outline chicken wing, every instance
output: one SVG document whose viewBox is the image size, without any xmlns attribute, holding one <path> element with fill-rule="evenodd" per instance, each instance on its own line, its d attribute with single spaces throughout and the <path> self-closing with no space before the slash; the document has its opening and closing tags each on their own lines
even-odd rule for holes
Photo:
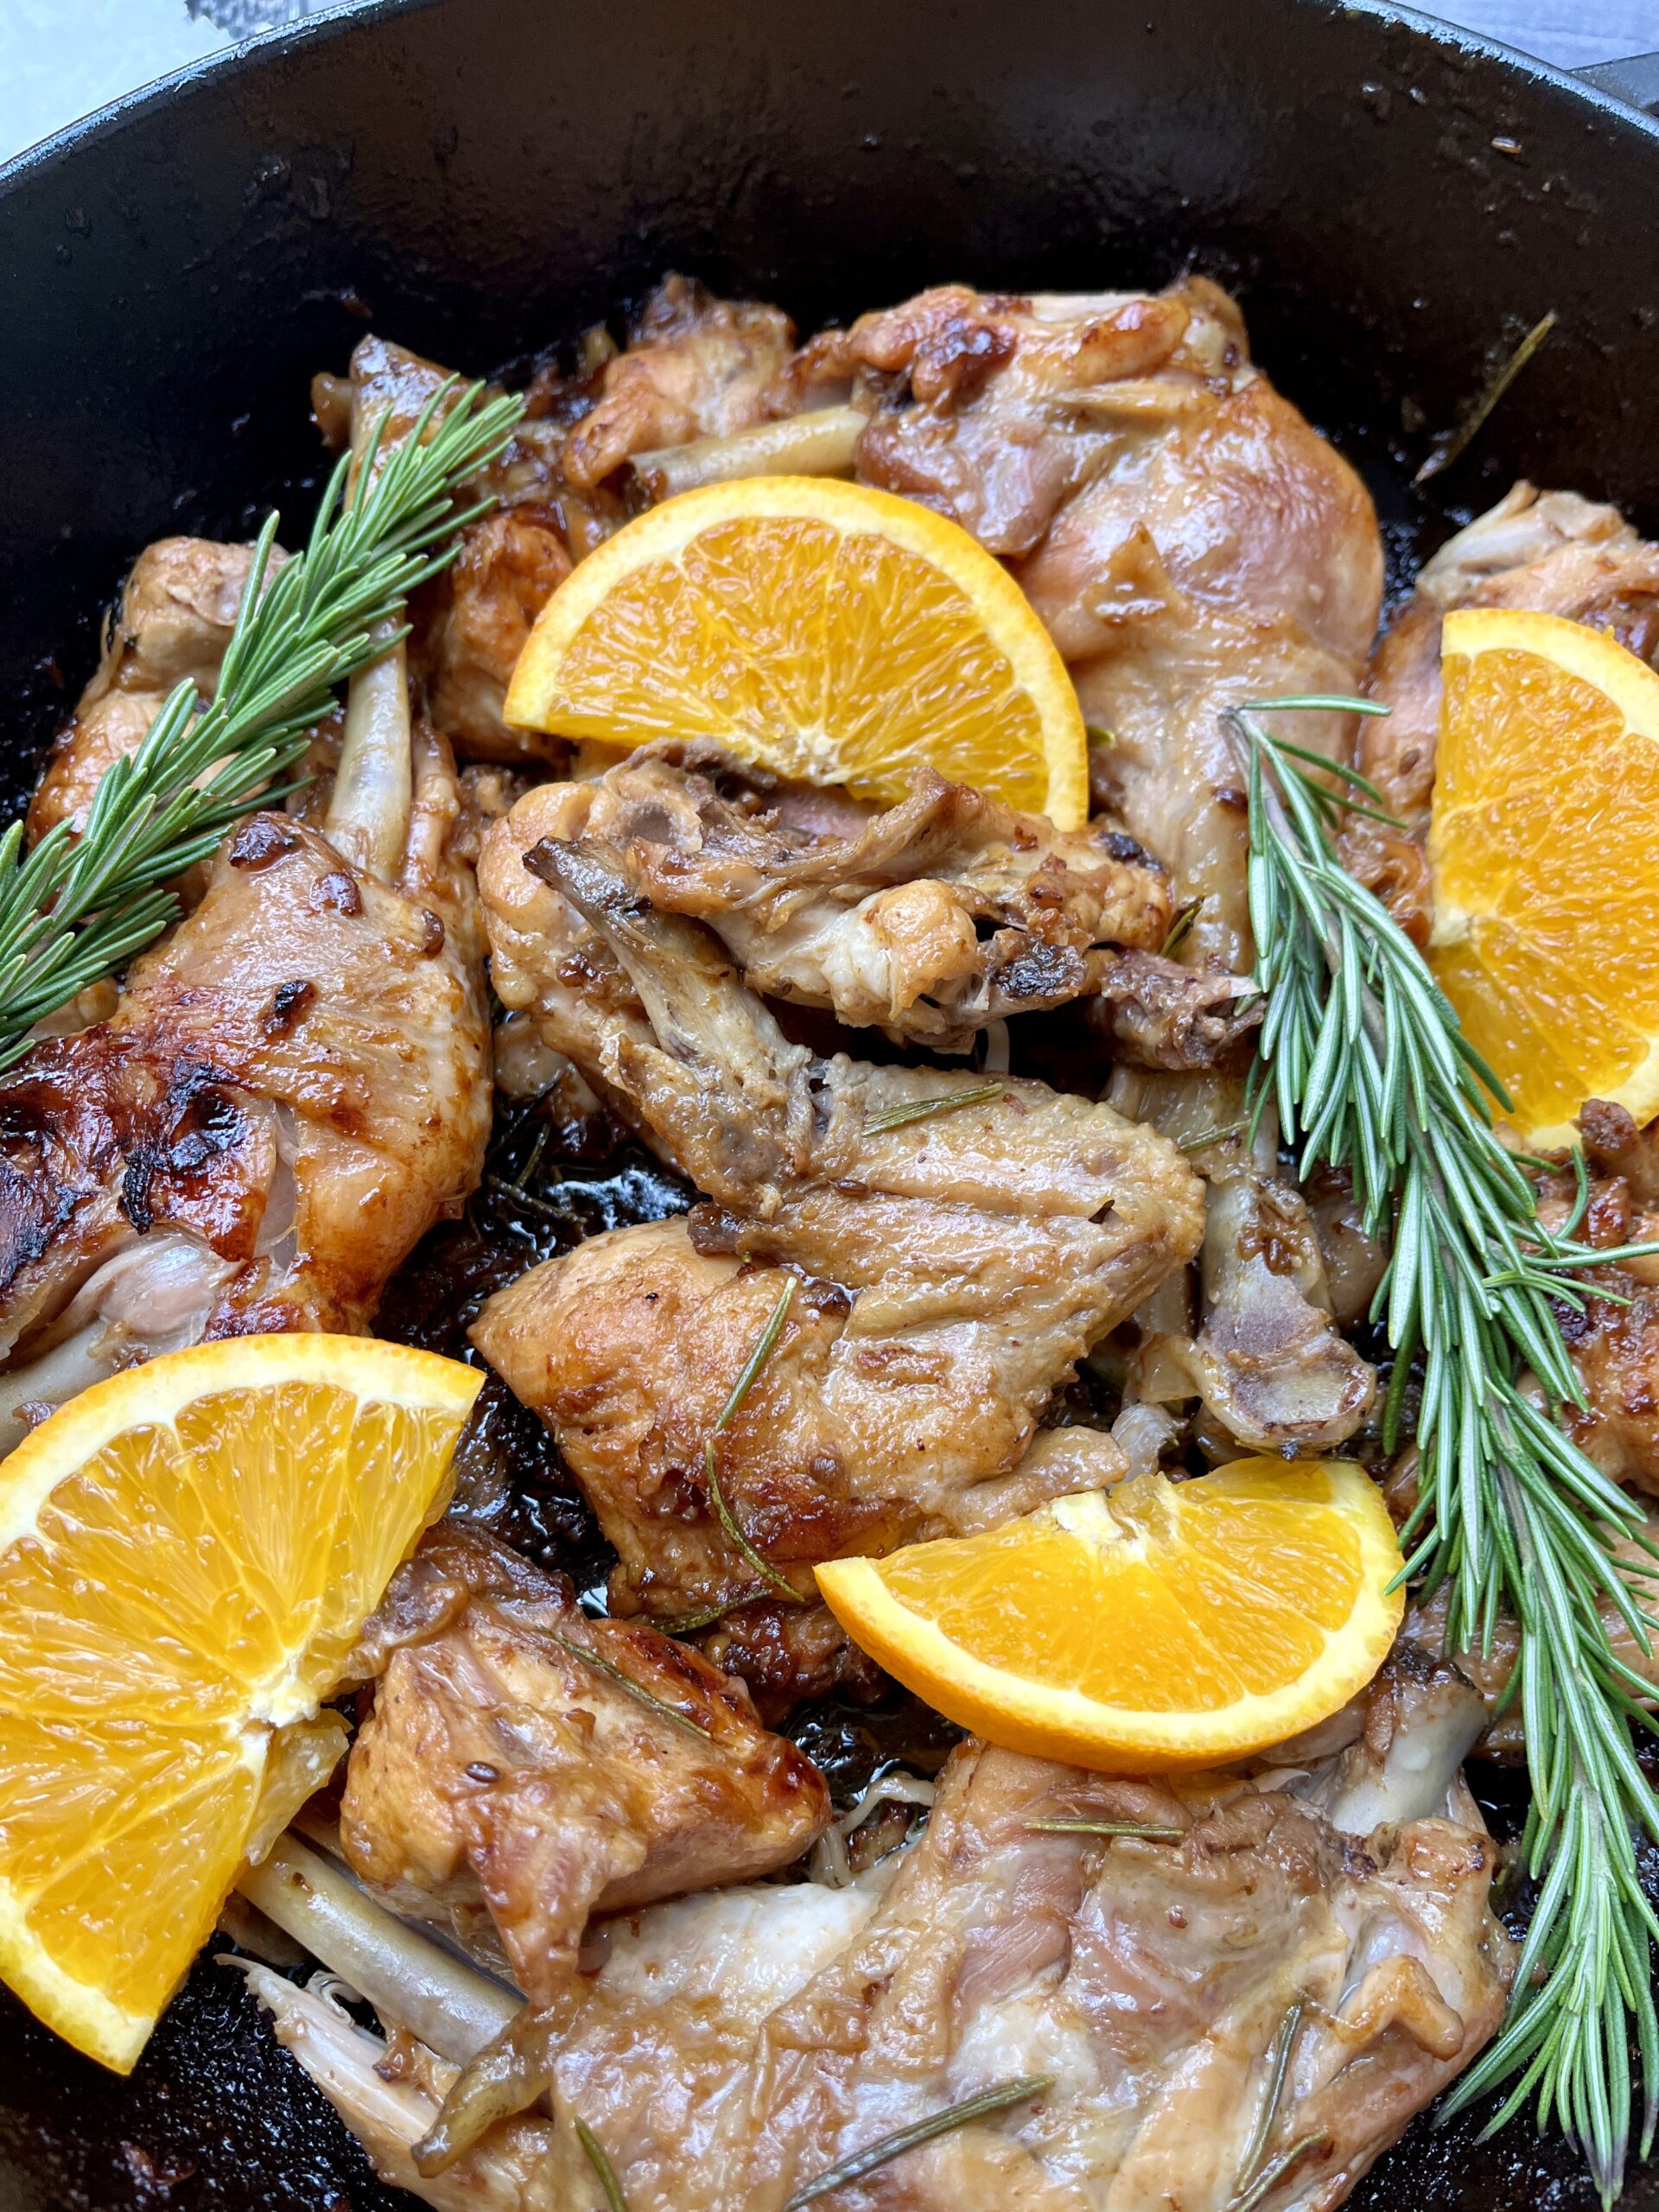
<svg viewBox="0 0 1659 2212">
<path fill-rule="evenodd" d="M 1200 1188 L 1173 1147 L 1105 1108 L 1031 1084 L 820 1059 L 787 1041 L 708 929 L 642 899 L 615 849 L 594 840 L 532 842 L 545 817 L 534 793 L 492 835 L 481 864 L 503 1002 L 531 1011 L 539 1029 L 710 1198 L 685 1220 L 613 1232 L 532 1272 L 489 1301 L 474 1332 L 480 1350 L 551 1427 L 620 1555 L 613 1601 L 669 1617 L 754 1596 L 754 1547 L 805 1593 L 811 1560 L 986 1524 L 1080 1484 L 1041 1459 L 1020 1471 L 1041 1408 L 1084 1350 L 1197 1248 Z M 786 1284 L 798 1289 L 766 1367 L 720 1440 L 716 1498 L 702 1457 L 724 1403 Z"/>
<path fill-rule="evenodd" d="M 617 1929 L 550 2060 L 554 2120 L 542 2124 L 546 2173 L 559 2175 L 575 2114 L 606 2150 L 634 2212 L 774 2212 L 841 2160 L 1013 2076 L 1046 2076 L 1041 2093 L 881 2164 L 865 2184 L 871 2202 L 926 2212 L 995 2205 L 1057 2212 L 1180 2203 L 1184 2212 L 1219 2212 L 1265 2176 L 1264 2207 L 1335 2206 L 1416 2111 L 1470 2063 L 1500 2018 L 1514 1955 L 1487 1902 L 1497 1854 L 1457 1777 L 1465 1716 L 1431 1694 L 1402 1697 L 1388 1744 L 1363 1739 L 1288 1783 L 1213 1777 L 1160 1783 L 1092 1775 L 968 1742 L 948 1762 L 925 1834 L 838 1892 L 799 1885 L 730 1892 L 648 1910 Z M 429 2056 L 395 2069 L 420 2093 L 408 2114 L 389 2111 L 366 2049 L 352 2066 L 289 1986 L 272 1981 L 284 2037 L 374 2151 L 378 2164 L 440 2206 L 467 2174 L 487 2202 L 523 2209 L 543 2200 L 505 2188 L 521 2121 L 499 2125 L 447 2177 L 423 2177 L 410 2159 L 413 2134 L 455 2078 Z M 1125 1822 L 1162 1833 L 1109 1837 L 1041 1822 Z"/>
<path fill-rule="evenodd" d="M 443 1527 L 396 1576 L 348 1670 L 375 1681 L 374 1707 L 352 1747 L 340 1813 L 340 1842 L 350 1866 L 397 1912 L 443 1925 L 474 1955 L 505 1969 L 534 2004 L 549 2005 L 572 1975 L 590 1911 L 630 1910 L 679 1891 L 765 1875 L 801 1856 L 830 1819 L 828 1793 L 819 1772 L 791 1745 L 760 1726 L 745 1694 L 694 1653 L 645 1625 L 588 1618 L 577 1605 L 568 1577 L 550 1577 L 481 1535 Z"/>
<path fill-rule="evenodd" d="M 1126 947 L 1156 950 L 1173 918 L 1165 873 L 1122 835 L 1101 828 L 1068 834 L 923 770 L 905 802 L 875 811 L 741 768 L 715 746 L 646 747 L 593 781 L 542 786 L 522 800 L 514 834 L 524 849 L 542 840 L 597 839 L 620 853 L 629 884 L 658 912 L 696 918 L 714 931 L 741 968 L 751 991 L 834 1013 L 841 1021 L 948 1052 L 965 1051 L 986 1022 L 1023 1011 L 1058 1005 L 1096 988 Z"/>
<path fill-rule="evenodd" d="M 1216 285 L 1193 276 L 1154 297 L 1120 295 L 1006 297 L 946 286 L 812 342 L 791 372 L 807 380 L 863 379 L 877 408 L 856 448 L 859 477 L 946 512 L 1006 558 L 1071 667 L 1087 720 L 1102 732 L 1093 755 L 1099 801 L 1173 871 L 1178 899 L 1202 900 L 1185 959 L 1242 974 L 1251 963 L 1245 870 L 1248 828 L 1240 766 L 1219 717 L 1224 706 L 1263 697 L 1354 691 L 1375 630 L 1382 583 L 1382 546 L 1370 500 L 1357 475 L 1252 365 L 1238 308 Z M 1351 740 L 1343 717 L 1298 715 L 1297 741 L 1341 754 Z"/>
</svg>

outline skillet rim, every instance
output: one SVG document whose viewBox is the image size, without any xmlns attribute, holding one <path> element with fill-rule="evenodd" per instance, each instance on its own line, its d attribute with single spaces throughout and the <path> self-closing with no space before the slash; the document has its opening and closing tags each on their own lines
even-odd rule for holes
<svg viewBox="0 0 1659 2212">
<path fill-rule="evenodd" d="M 16 186 L 43 179 L 78 155 L 83 147 L 114 136 L 198 89 L 207 91 L 229 79 L 314 44 L 327 44 L 357 29 L 466 0 L 336 0 L 336 4 L 233 43 L 221 53 L 201 57 L 138 86 L 55 130 L 0 163 L 0 201 Z M 1278 0 L 1278 4 L 1303 10 L 1310 19 L 1363 21 L 1398 24 L 1439 54 L 1495 64 L 1523 80 L 1580 105 L 1586 111 L 1659 149 L 1659 116 L 1652 116 L 1573 73 L 1440 17 L 1384 0 Z"/>
</svg>

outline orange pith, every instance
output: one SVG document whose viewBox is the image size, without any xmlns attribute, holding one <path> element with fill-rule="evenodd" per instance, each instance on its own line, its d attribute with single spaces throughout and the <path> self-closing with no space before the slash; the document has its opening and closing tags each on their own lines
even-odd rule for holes
<svg viewBox="0 0 1659 2212">
<path fill-rule="evenodd" d="M 454 1363 L 363 1339 L 302 1336 L 232 1340 L 164 1357 L 94 1386 L 35 1432 L 0 1467 L 0 1974 L 57 2032 L 112 2067 L 126 2071 L 215 1916 L 248 1846 L 265 1783 L 306 1795 L 302 1738 L 339 1750 L 315 1713 L 391 1573 L 442 1503 L 453 1444 L 481 1378 Z"/>
<path fill-rule="evenodd" d="M 741 757 L 784 773 L 889 802 L 904 796 L 912 768 L 922 765 L 1072 829 L 1087 818 L 1087 743 L 1080 712 L 1063 663 L 1015 583 L 963 530 L 914 503 L 853 484 L 808 478 L 758 478 L 685 493 L 636 518 L 577 567 L 546 606 L 516 668 L 505 709 L 510 722 L 630 747 L 653 739 L 715 738 Z"/>
<path fill-rule="evenodd" d="M 1429 851 L 1436 885 L 1432 963 L 1469 1037 L 1510 1092 L 1516 1127 L 1535 1144 L 1570 1142 L 1577 1111 L 1592 1096 L 1615 1100 L 1643 1124 L 1659 1110 L 1659 876 L 1653 827 L 1659 819 L 1659 675 L 1611 638 L 1554 615 L 1474 609 L 1447 615 L 1442 640 L 1444 696 Z"/>
<path fill-rule="evenodd" d="M 1402 1595 L 1387 1589 L 1401 1562 L 1381 1493 L 1357 1465 L 1251 1459 L 1179 1485 L 1157 1474 L 1066 1499 L 982 1535 L 912 1546 L 883 1560 L 837 1560 L 817 1570 L 822 1594 L 858 1643 L 950 1717 L 1009 1747 L 1103 1769 L 1152 1770 L 1234 1758 L 1312 1726 L 1361 1688 L 1386 1656 L 1402 1612 Z"/>
</svg>

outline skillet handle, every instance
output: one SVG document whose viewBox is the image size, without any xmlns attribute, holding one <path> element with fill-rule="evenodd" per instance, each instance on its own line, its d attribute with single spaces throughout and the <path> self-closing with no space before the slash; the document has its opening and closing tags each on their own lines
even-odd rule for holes
<svg viewBox="0 0 1659 2212">
<path fill-rule="evenodd" d="M 1650 53 L 1580 68 L 1573 73 L 1601 92 L 1653 116 L 1659 118 L 1659 53 Z"/>
</svg>

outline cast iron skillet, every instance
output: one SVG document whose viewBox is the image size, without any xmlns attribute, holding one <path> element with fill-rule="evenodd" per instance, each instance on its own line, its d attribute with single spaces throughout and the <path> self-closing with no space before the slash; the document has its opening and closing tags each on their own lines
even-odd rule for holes
<svg viewBox="0 0 1659 2212">
<path fill-rule="evenodd" d="M 592 16 L 531 0 L 381 0 L 188 72 L 70 131 L 1 172 L 0 691 L 10 702 L 0 791 L 26 787 L 38 747 L 92 664 L 98 616 L 137 548 L 168 531 L 239 535 L 273 499 L 297 522 L 317 472 L 306 378 L 344 360 L 365 324 L 471 371 L 572 335 L 674 266 L 734 292 L 777 298 L 809 327 L 952 276 L 1002 289 L 1159 284 L 1192 261 L 1241 292 L 1259 359 L 1370 475 L 1396 569 L 1519 474 L 1620 499 L 1650 529 L 1659 523 L 1659 128 L 1609 98 L 1422 19 L 1311 0 L 847 0 L 828 8 L 761 9 L 740 0 L 617 0 Z M 265 2031 L 232 1974 L 200 1966 L 129 2083 L 77 2060 L 8 2003 L 0 2012 L 0 2209 L 249 2206 L 381 2212 L 397 2203 Z M 1439 2132 L 1421 2121 L 1353 2201 L 1425 2212 L 1590 2204 L 1573 2152 L 1516 2131 L 1478 2151 L 1471 2122 Z M 1418 497 L 1410 474 L 1521 334 L 1549 307 L 1561 321 L 1466 459 Z M 1626 2204 L 1659 2209 L 1659 2171 L 1633 2179 Z"/>
</svg>

